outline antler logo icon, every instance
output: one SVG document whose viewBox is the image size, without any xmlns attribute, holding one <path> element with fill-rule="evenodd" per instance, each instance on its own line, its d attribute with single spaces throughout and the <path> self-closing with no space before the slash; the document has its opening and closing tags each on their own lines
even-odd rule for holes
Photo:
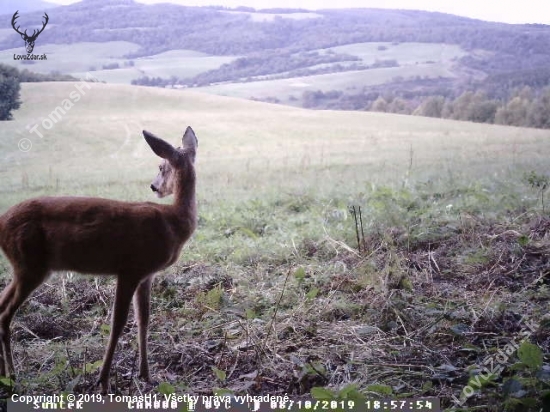
<svg viewBox="0 0 550 412">
<path fill-rule="evenodd" d="M 18 11 L 16 11 L 12 18 L 12 26 L 17 33 L 21 35 L 22 39 L 25 41 L 25 45 L 26 49 L 29 54 L 33 52 L 35 42 L 40 33 L 44 30 L 49 20 L 47 13 L 44 13 L 44 17 L 45 21 L 41 24 L 44 24 L 40 30 L 33 29 L 33 34 L 29 36 L 26 29 L 23 33 L 19 30 L 20 26 L 15 27 L 16 21 L 18 17 Z"/>
</svg>

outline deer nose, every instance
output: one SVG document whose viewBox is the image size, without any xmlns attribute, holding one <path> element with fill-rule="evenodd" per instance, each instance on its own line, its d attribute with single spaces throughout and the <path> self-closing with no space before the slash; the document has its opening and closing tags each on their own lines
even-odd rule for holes
<svg viewBox="0 0 550 412">
<path fill-rule="evenodd" d="M 151 183 L 150 187 L 153 192 L 157 192 L 159 190 L 152 184 Z"/>
</svg>

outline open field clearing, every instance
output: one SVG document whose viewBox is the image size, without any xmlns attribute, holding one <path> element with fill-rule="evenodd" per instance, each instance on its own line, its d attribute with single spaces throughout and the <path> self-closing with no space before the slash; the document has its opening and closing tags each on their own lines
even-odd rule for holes
<svg viewBox="0 0 550 412">
<path fill-rule="evenodd" d="M 278 98 L 283 104 L 301 105 L 300 99 L 303 92 L 320 90 L 324 92 L 337 90 L 353 94 L 359 92 L 361 87 L 379 85 L 393 81 L 397 78 L 406 79 L 417 78 L 457 78 L 456 60 L 468 54 L 458 46 L 441 44 L 413 43 L 402 43 L 396 44 L 385 42 L 370 42 L 368 43 L 358 43 L 318 50 L 321 54 L 329 52 L 352 55 L 361 58 L 360 63 L 369 66 L 378 62 L 394 60 L 400 67 L 383 67 L 364 70 L 355 70 L 298 77 L 287 72 L 256 76 L 253 81 L 228 83 L 202 87 L 198 90 L 225 96 L 236 97 L 249 99 L 253 97 L 257 99 Z M 313 65 L 308 69 L 318 69 L 335 66 L 348 66 L 359 63 L 356 61 L 350 61 Z"/>
<path fill-rule="evenodd" d="M 217 186 L 232 175 L 231 199 L 252 189 L 254 193 L 295 188 L 306 191 L 313 182 L 316 190 L 330 193 L 336 188 L 344 192 L 362 191 L 366 184 L 397 182 L 408 172 L 417 179 L 452 174 L 468 176 L 476 181 L 483 176 L 505 174 L 513 167 L 533 167 L 546 164 L 546 151 L 550 148 L 549 131 L 491 126 L 407 116 L 395 116 L 384 114 L 329 111 L 318 112 L 214 96 L 186 91 L 87 83 L 78 90 L 75 83 L 24 84 L 22 97 L 24 104 L 15 114 L 15 120 L 2 124 L 2 167 L 0 174 L 4 189 L 12 187 L 15 196 L 26 197 L 30 192 L 21 191 L 21 174 L 26 173 L 33 191 L 48 190 L 48 183 L 53 177 L 65 190 L 91 183 L 100 191 L 109 190 L 96 183 L 98 176 L 116 186 L 120 178 L 120 187 L 127 187 L 128 180 L 120 176 L 130 168 L 131 181 L 144 182 L 150 178 L 151 170 L 144 165 L 156 165 L 140 135 L 142 128 L 153 129 L 161 136 L 177 136 L 188 123 L 201 132 L 201 153 L 199 171 L 204 184 L 200 195 L 208 199 L 219 195 L 228 198 Z M 72 92 L 81 94 L 81 98 L 49 131 L 41 124 Z M 17 145 L 21 138 L 29 138 L 34 145 L 28 153 L 19 152 Z M 0 210 L 16 200 L 2 197 Z M 93 167 L 88 168 L 81 158 L 85 154 Z M 28 131 L 35 125 L 43 137 Z M 323 173 L 324 179 L 307 179 L 318 173 Z M 411 153 L 414 162 L 409 172 Z M 135 198 L 142 199 L 141 190 Z M 19 165 L 16 174 L 11 169 Z"/>
<path fill-rule="evenodd" d="M 172 76 L 183 78 L 192 77 L 200 73 L 217 68 L 223 64 L 228 63 L 237 57 L 231 56 L 213 56 L 190 50 L 173 50 L 149 56 L 129 59 L 125 55 L 135 52 L 139 49 L 139 45 L 129 42 L 120 41 L 102 42 L 103 43 L 84 42 L 69 44 L 37 44 L 34 54 L 47 53 L 48 60 L 31 65 L 21 63 L 13 60 L 13 54 L 21 54 L 25 51 L 21 42 L 21 48 L 11 49 L 0 51 L 0 63 L 15 65 L 20 69 L 27 69 L 42 73 L 57 71 L 80 78 L 84 78 L 87 72 L 92 73 L 97 79 L 111 83 L 118 83 L 129 84 L 134 79 L 144 76 L 168 78 Z M 101 67 L 118 63 L 119 68 L 113 69 L 103 69 Z M 133 66 L 128 66 L 129 61 L 133 61 Z"/>
<path fill-rule="evenodd" d="M 13 61 L 13 54 L 25 54 L 24 43 L 21 41 L 21 47 L 0 51 L 0 62 L 12 65 L 16 65 L 21 70 L 25 68 L 34 71 L 45 73 L 52 71 L 58 71 L 67 74 L 75 72 L 88 71 L 92 67 L 100 69 L 102 65 L 114 63 L 124 63 L 123 55 L 134 52 L 139 49 L 139 45 L 130 42 L 122 41 L 111 41 L 102 43 L 84 42 L 69 44 L 44 44 L 37 42 L 34 52 L 34 54 L 46 54 L 48 59 L 35 64 L 23 64 L 22 61 Z"/>
<path fill-rule="evenodd" d="M 239 15 L 244 15 L 249 16 L 252 21 L 257 22 L 267 22 L 272 21 L 277 18 L 296 20 L 307 19 L 321 18 L 325 17 L 322 14 L 311 12 L 280 13 L 268 13 L 254 12 L 254 13 L 242 11 L 225 11 L 225 13 Z"/>
<path fill-rule="evenodd" d="M 448 62 L 468 54 L 457 45 L 426 43 L 402 43 L 396 44 L 380 42 L 370 42 L 368 43 L 357 43 L 335 47 L 328 49 L 338 53 L 344 53 L 353 55 L 361 58 L 364 63 L 369 64 L 375 63 L 376 60 L 391 59 L 395 59 L 401 65 L 405 65 L 423 63 L 430 61 L 439 63 Z"/>
<path fill-rule="evenodd" d="M 21 200 L 40 195 L 86 195 L 133 201 L 155 201 L 149 187 L 160 162 L 141 138 L 144 128 L 175 144 L 188 124 L 194 128 L 199 140 L 197 159 L 199 227 L 176 264 L 158 276 L 153 288 L 149 357 L 154 384 L 141 383 L 136 375 L 136 326 L 130 322 L 114 356 L 112 390 L 124 394 L 159 392 L 158 382 L 176 393 L 211 394 L 221 389 L 237 394 L 281 394 L 346 399 L 434 396 L 448 409 L 456 396 L 465 411 L 538 411 L 549 398 L 550 217 L 545 192 L 535 186 L 549 174 L 550 132 L 425 118 L 361 112 L 307 110 L 184 91 L 107 84 L 27 83 L 22 87 L 22 108 L 0 127 L 0 214 Z M 59 273 L 38 289 L 15 317 L 12 328 L 15 368 L 19 372 L 15 393 L 92 392 L 108 334 L 114 280 Z M 484 366 L 510 343 L 515 349 L 499 362 L 502 369 L 487 377 Z M 76 92 L 81 97 L 65 114 L 55 108 Z M 0 258 L 0 284 L 7 284 L 11 269 L 4 258 Z M 363 230 L 359 230 L 349 209 L 360 206 Z M 520 344 L 525 335 L 531 344 Z"/>
<path fill-rule="evenodd" d="M 1 40 L 8 37 L 9 36 L 13 35 L 13 29 L 9 28 L 10 29 L 6 28 L 7 29 L 0 29 L 0 40 Z"/>
<path fill-rule="evenodd" d="M 230 83 L 196 88 L 200 91 L 225 96 L 244 98 L 248 99 L 252 97 L 260 99 L 275 97 L 286 103 L 292 104 L 291 96 L 300 99 L 303 92 L 320 90 L 324 92 L 335 90 L 350 92 L 359 91 L 357 85 L 366 86 L 378 85 L 388 82 L 397 77 L 409 78 L 417 76 L 433 78 L 454 76 L 451 70 L 447 67 L 430 63 L 417 64 L 419 65 L 353 71 L 349 71 L 284 79 L 277 79 L 238 83 Z"/>
<path fill-rule="evenodd" d="M 223 64 L 228 63 L 235 59 L 235 56 L 212 56 L 202 53 L 189 50 L 173 50 L 159 54 L 132 59 L 134 66 L 130 68 L 123 68 L 123 62 L 120 63 L 121 68 L 112 70 L 97 70 L 92 74 L 100 80 L 110 83 L 119 83 L 130 84 L 132 80 L 143 76 L 167 78 L 174 76 L 181 78 L 188 78 L 193 77 L 203 72 L 218 68 Z M 85 73 L 74 72 L 73 75 L 80 78 L 85 77 Z"/>
</svg>

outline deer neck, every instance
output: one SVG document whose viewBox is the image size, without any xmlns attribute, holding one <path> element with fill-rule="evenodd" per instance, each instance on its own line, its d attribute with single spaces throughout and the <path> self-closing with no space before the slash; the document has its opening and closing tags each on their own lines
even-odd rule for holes
<svg viewBox="0 0 550 412">
<path fill-rule="evenodd" d="M 195 191 L 196 175 L 193 166 L 189 165 L 187 170 L 185 172 L 185 177 L 179 178 L 175 186 L 174 195 L 174 201 L 173 206 L 179 219 L 186 225 L 191 223 L 195 224 L 197 216 Z"/>
</svg>

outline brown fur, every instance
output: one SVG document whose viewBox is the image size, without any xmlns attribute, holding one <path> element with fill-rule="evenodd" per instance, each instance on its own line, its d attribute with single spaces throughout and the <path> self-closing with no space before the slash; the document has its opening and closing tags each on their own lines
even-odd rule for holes
<svg viewBox="0 0 550 412">
<path fill-rule="evenodd" d="M 148 381 L 149 375 L 147 360 L 147 331 L 151 282 L 155 273 L 173 264 L 177 259 L 184 244 L 195 230 L 197 215 L 195 197 L 195 182 L 194 159 L 198 142 L 191 128 L 187 128 L 183 138 L 183 149 L 175 149 L 169 144 L 145 131 L 143 135 L 155 153 L 165 159 L 160 172 L 151 187 L 161 197 L 174 193 L 176 199 L 172 205 L 163 205 L 149 202 L 141 203 L 130 203 L 98 198 L 74 197 L 44 197 L 28 200 L 12 207 L 0 219 L 0 245 L 13 267 L 13 278 L 0 296 L 0 375 L 14 374 L 10 343 L 10 323 L 18 308 L 52 271 L 67 270 L 90 274 L 118 276 L 111 332 L 99 379 L 104 394 L 108 391 L 110 368 L 115 347 L 127 319 L 130 302 L 133 296 L 137 322 L 140 353 L 140 376 Z"/>
</svg>

